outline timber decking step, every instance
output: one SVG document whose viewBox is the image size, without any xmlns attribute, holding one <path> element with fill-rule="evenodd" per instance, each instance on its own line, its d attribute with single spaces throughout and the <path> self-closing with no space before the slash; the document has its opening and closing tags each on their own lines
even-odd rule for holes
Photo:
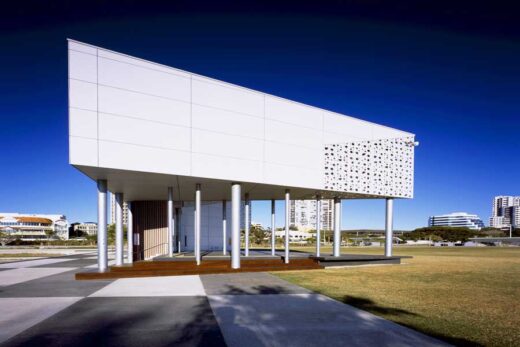
<svg viewBox="0 0 520 347">
<path fill-rule="evenodd" d="M 314 266 L 282 267 L 277 268 L 269 267 L 248 268 L 234 269 L 228 268 L 198 269 L 188 269 L 166 270 L 144 270 L 129 272 L 112 272 L 112 271 L 104 273 L 93 272 L 77 273 L 75 278 L 79 280 L 98 279 L 113 279 L 122 278 L 143 277 L 166 276 L 191 275 L 206 274 L 232 273 L 253 272 L 285 271 L 322 269 L 322 267 L 318 265 L 312 265 Z"/>
<path fill-rule="evenodd" d="M 204 262 L 197 266 L 194 262 L 177 262 L 173 261 L 149 262 L 137 262 L 132 265 L 116 266 L 110 267 L 110 271 L 103 273 L 93 271 L 80 273 L 76 273 L 76 279 L 80 280 L 97 279 L 109 279 L 139 277 L 168 276 L 184 275 L 207 274 L 254 272 L 283 271 L 320 269 L 324 268 L 314 260 L 306 258 L 286 264 L 281 261 L 275 260 L 249 260 L 241 261 L 241 269 L 232 269 L 230 265 L 229 261 L 210 261 Z"/>
<path fill-rule="evenodd" d="M 121 266 L 113 266 L 109 269 L 114 272 L 122 272 L 147 271 L 174 270 L 191 270 L 200 271 L 208 269 L 215 269 L 230 268 L 230 262 L 218 263 L 209 262 L 207 263 L 202 262 L 199 266 L 194 263 L 181 263 L 173 262 L 167 263 L 162 261 L 160 265 L 155 263 L 151 264 L 131 266 L 127 265 Z M 241 262 L 241 267 L 245 269 L 262 268 L 270 268 L 274 269 L 281 268 L 291 268 L 303 266 L 320 266 L 314 261 L 310 259 L 304 262 L 298 262 L 287 264 L 280 262 L 263 262 L 249 261 Z"/>
</svg>

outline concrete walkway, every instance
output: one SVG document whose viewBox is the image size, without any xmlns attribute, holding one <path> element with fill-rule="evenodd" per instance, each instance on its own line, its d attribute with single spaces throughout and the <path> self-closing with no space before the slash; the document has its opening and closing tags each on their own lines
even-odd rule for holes
<svg viewBox="0 0 520 347">
<path fill-rule="evenodd" d="M 74 281 L 74 273 L 96 264 L 91 255 L 75 255 L 44 261 L 31 261 L 3 264 L 0 270 L 0 343 L 4 346 L 54 345 L 67 346 L 168 346 L 172 345 L 235 346 L 435 346 L 444 345 L 440 341 L 287 282 L 267 273 L 253 273 L 195 276 L 161 277 L 96 281 Z"/>
</svg>

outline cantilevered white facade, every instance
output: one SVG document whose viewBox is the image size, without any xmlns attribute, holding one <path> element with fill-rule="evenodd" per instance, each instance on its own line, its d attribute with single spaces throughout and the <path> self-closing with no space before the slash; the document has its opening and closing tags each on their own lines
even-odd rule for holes
<svg viewBox="0 0 520 347">
<path fill-rule="evenodd" d="M 178 235 L 172 240 L 176 224 L 173 220 L 190 201 L 192 217 L 183 215 L 182 231 L 193 227 L 193 233 L 184 237 L 185 244 L 189 238 L 196 255 L 199 251 L 206 224 L 223 219 L 222 234 L 217 238 L 223 247 L 237 247 L 240 219 L 240 199 L 245 201 L 245 254 L 248 255 L 248 200 L 273 200 L 335 198 L 335 210 L 340 211 L 341 199 L 387 198 L 387 229 L 392 227 L 392 198 L 413 198 L 414 134 L 321 109 L 177 69 L 147 61 L 75 41 L 69 39 L 69 163 L 99 183 L 99 248 L 104 248 L 104 197 L 107 190 L 115 194 L 116 239 L 122 240 L 123 202 L 130 202 L 129 228 L 136 224 L 133 214 L 148 216 L 150 208 L 169 221 L 164 227 L 146 218 L 147 228 L 168 234 L 169 238 L 155 237 L 157 249 L 164 249 L 171 255 L 176 246 L 182 243 Z M 202 201 L 218 201 L 224 211 L 230 210 L 229 217 L 216 212 L 207 219 L 201 218 Z M 335 240 L 340 239 L 339 211 L 334 224 Z M 116 264 L 122 264 L 122 251 L 117 251 Z M 133 246 L 145 241 L 134 235 Z M 240 263 L 233 259 L 233 267 Z M 168 200 L 168 205 L 157 204 Z M 334 254 L 339 254 L 339 243 Z"/>
<path fill-rule="evenodd" d="M 165 175 L 161 180 L 173 184 L 175 199 L 193 199 L 192 191 L 185 190 L 186 196 L 179 186 L 190 177 L 212 180 L 233 181 L 271 186 L 253 189 L 250 193 L 253 198 L 271 198 L 277 194 L 281 197 L 286 187 L 299 188 L 292 195 L 296 198 L 312 197 L 316 191 L 330 192 L 343 197 L 413 197 L 413 134 L 295 102 L 234 85 L 74 41 L 69 41 L 69 80 L 70 162 L 92 178 L 106 178 L 117 170 Z M 150 187 L 129 189 L 130 198 L 166 198 L 164 189 L 153 190 L 155 179 L 141 183 Z M 135 179 L 135 175 L 122 175 L 116 180 L 109 180 L 109 190 L 122 190 Z M 220 200 L 222 193 L 207 190 L 204 199 Z"/>
</svg>

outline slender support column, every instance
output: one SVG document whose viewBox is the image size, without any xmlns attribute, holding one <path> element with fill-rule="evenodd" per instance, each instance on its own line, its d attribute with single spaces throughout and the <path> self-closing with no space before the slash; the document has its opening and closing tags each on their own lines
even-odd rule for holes
<svg viewBox="0 0 520 347">
<path fill-rule="evenodd" d="M 97 240 L 98 262 L 98 272 L 106 272 L 108 267 L 108 260 L 107 237 L 107 180 L 97 180 L 98 200 L 98 223 Z"/>
<path fill-rule="evenodd" d="M 201 249 L 200 245 L 201 239 L 201 229 L 200 231 L 201 225 L 201 185 L 197 183 L 196 187 L 195 198 L 195 254 L 197 265 L 200 265 L 201 259 Z"/>
<path fill-rule="evenodd" d="M 132 264 L 133 262 L 133 219 L 132 206 L 132 202 L 128 200 L 127 205 L 128 212 L 127 219 L 127 263 Z"/>
<path fill-rule="evenodd" d="M 316 201 L 316 257 L 320 257 L 320 245 L 321 239 L 320 241 L 321 229 L 321 196 L 317 194 Z"/>
<path fill-rule="evenodd" d="M 176 213 L 177 231 L 176 235 L 177 241 L 177 253 L 181 253 L 181 246 L 182 242 L 181 237 L 181 222 L 182 210 L 183 202 L 181 202 L 181 207 L 176 209 Z"/>
<path fill-rule="evenodd" d="M 227 255 L 227 205 L 227 201 L 223 199 L 222 204 L 222 223 L 223 247 L 223 255 Z"/>
<path fill-rule="evenodd" d="M 119 266 L 123 265 L 124 254 L 123 235 L 123 193 L 115 193 L 116 207 L 115 205 L 116 210 L 115 212 L 116 224 L 115 228 L 116 230 L 115 241 L 116 253 L 115 266 Z"/>
<path fill-rule="evenodd" d="M 339 197 L 335 197 L 337 198 L 334 198 L 334 225 L 333 248 L 333 255 L 334 257 L 338 257 L 340 256 L 341 234 L 341 200 Z"/>
<path fill-rule="evenodd" d="M 247 258 L 249 255 L 249 246 L 250 242 L 249 238 L 250 230 L 250 222 L 249 218 L 250 212 L 250 205 L 249 194 L 246 193 L 245 196 L 245 210 L 244 208 L 245 214 L 245 242 L 244 253 Z"/>
<path fill-rule="evenodd" d="M 231 202 L 232 204 L 232 226 L 231 230 L 232 236 L 231 266 L 234 270 L 240 268 L 240 211 L 241 189 L 241 185 L 238 183 L 233 183 L 232 186 Z"/>
<path fill-rule="evenodd" d="M 168 256 L 171 257 L 173 256 L 173 243 L 174 231 L 173 200 L 173 187 L 168 187 L 168 195 L 167 210 L 167 214 L 168 222 L 167 220 L 168 232 Z"/>
<path fill-rule="evenodd" d="M 275 225 L 275 201 L 273 198 L 271 201 L 271 255 L 274 256 L 275 256 L 275 243 L 276 239 L 275 230 L 276 230 Z"/>
<path fill-rule="evenodd" d="M 289 219 L 290 213 L 290 190 L 286 188 L 285 195 L 285 260 L 284 260 L 287 265 L 289 262 L 289 229 L 290 217 Z"/>
<path fill-rule="evenodd" d="M 387 198 L 386 201 L 386 207 L 385 230 L 385 256 L 390 257 L 392 256 L 393 229 L 393 198 Z"/>
</svg>

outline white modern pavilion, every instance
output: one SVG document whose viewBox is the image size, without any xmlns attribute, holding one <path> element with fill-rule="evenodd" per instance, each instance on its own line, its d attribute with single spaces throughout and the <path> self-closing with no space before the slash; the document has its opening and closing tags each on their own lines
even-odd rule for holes
<svg viewBox="0 0 520 347">
<path fill-rule="evenodd" d="M 183 250 L 194 250 L 196 262 L 200 263 L 201 251 L 218 248 L 231 254 L 232 268 L 239 268 L 241 257 L 250 255 L 248 238 L 250 205 L 251 200 L 271 200 L 273 217 L 275 200 L 285 200 L 285 262 L 289 262 L 289 199 L 335 199 L 335 211 L 333 256 L 340 256 L 341 199 L 386 199 L 386 256 L 392 255 L 393 198 L 413 198 L 414 134 L 299 103 L 184 71 L 75 41 L 69 39 L 69 134 L 70 164 L 98 183 L 98 271 L 107 271 L 107 190 L 116 194 L 116 266 L 124 263 L 122 204 L 126 201 L 130 207 L 128 219 L 128 262 Z M 240 225 L 245 227 L 245 248 L 242 256 L 240 246 Z"/>
</svg>

